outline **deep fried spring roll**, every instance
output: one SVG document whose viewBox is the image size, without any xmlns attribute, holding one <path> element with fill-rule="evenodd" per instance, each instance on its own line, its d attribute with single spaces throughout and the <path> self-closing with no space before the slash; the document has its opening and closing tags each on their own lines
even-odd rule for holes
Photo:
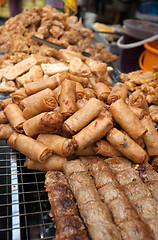
<svg viewBox="0 0 158 240">
<path fill-rule="evenodd" d="M 58 86 L 57 76 L 56 78 L 56 76 L 52 76 L 52 77 L 45 79 L 44 79 L 37 81 L 24 84 L 24 88 L 27 94 L 27 95 L 31 95 L 36 93 L 47 88 L 53 89 L 52 90 Z"/>
<path fill-rule="evenodd" d="M 56 100 L 53 95 L 49 94 L 50 95 L 43 95 L 41 96 L 37 99 L 30 105 L 23 110 L 23 116 L 27 119 L 29 119 L 43 112 L 51 111 L 52 110 L 58 106 L 58 104 Z"/>
<path fill-rule="evenodd" d="M 146 98 L 143 92 L 142 92 L 138 90 L 134 91 L 131 95 L 130 93 L 129 100 L 129 105 L 137 107 L 144 109 L 146 114 L 149 115 L 149 111 L 148 104 L 146 100 Z"/>
<path fill-rule="evenodd" d="M 25 134 L 31 137 L 38 135 L 36 134 L 45 133 L 61 133 L 63 121 L 63 117 L 62 116 L 59 112 L 55 111 L 50 111 L 52 112 L 45 112 L 35 116 L 35 117 L 29 119 L 24 122 L 23 127 Z"/>
<path fill-rule="evenodd" d="M 72 134 L 79 131 L 80 130 L 84 127 L 92 120 L 101 112 L 103 108 L 101 102 L 97 99 L 95 98 L 91 98 L 87 103 L 87 104 L 77 111 L 64 122 L 63 126 L 64 130 L 65 130 L 71 133 Z"/>
<path fill-rule="evenodd" d="M 20 101 L 20 105 L 19 105 L 22 110 L 24 110 L 24 108 L 28 107 L 37 100 L 41 98 L 42 96 L 46 96 L 49 97 L 53 96 L 52 90 L 48 88 L 45 89 L 29 96 Z"/>
<path fill-rule="evenodd" d="M 136 115 L 140 120 L 145 116 L 145 112 L 144 109 L 137 107 L 129 105 L 128 104 L 129 107 Z"/>
<path fill-rule="evenodd" d="M 110 89 L 106 84 L 102 82 L 99 82 L 94 85 L 94 89 L 96 93 L 98 99 L 104 102 L 106 102 L 109 94 L 110 94 L 111 90 Z"/>
<path fill-rule="evenodd" d="M 0 112 L 0 124 L 4 124 L 9 122 L 4 112 L 4 110 L 3 110 L 1 111 Z"/>
<path fill-rule="evenodd" d="M 74 82 L 78 82 L 82 84 L 84 88 L 87 87 L 89 82 L 87 77 L 80 77 L 69 73 L 68 79 L 69 78 L 71 80 L 76 81 Z"/>
<path fill-rule="evenodd" d="M 77 109 L 79 109 L 86 105 L 88 101 L 87 99 L 83 98 L 78 100 L 77 101 L 76 103 Z"/>
<path fill-rule="evenodd" d="M 74 160 L 76 161 L 70 161 L 70 165 L 68 161 L 63 167 L 64 171 L 64 172 L 70 185 L 72 191 L 77 201 L 81 216 L 85 223 L 88 229 L 90 235 L 92 239 L 101 239 L 99 240 L 105 239 L 103 240 L 110 239 L 121 239 L 120 235 L 112 221 L 112 219 L 109 211 L 107 207 L 103 204 L 96 188 L 92 179 L 87 173 L 86 169 L 82 163 L 78 160 Z M 70 176 L 69 165 L 71 170 L 73 169 L 75 170 Z M 80 172 L 80 166 L 82 166 L 82 172 Z"/>
<path fill-rule="evenodd" d="M 98 117 L 89 124 L 79 132 L 75 135 L 73 135 L 72 140 L 73 138 L 74 147 L 78 150 L 76 151 L 80 151 L 89 146 L 100 139 L 104 136 L 105 136 L 108 131 L 113 127 L 113 122 L 109 118 L 105 116 L 100 113 Z"/>
<path fill-rule="evenodd" d="M 6 140 L 7 140 L 14 131 L 14 129 L 9 125 L 4 124 L 0 124 L 0 139 L 3 140 L 1 139 Z"/>
<path fill-rule="evenodd" d="M 134 139 L 137 139 L 143 136 L 147 130 L 146 129 L 138 118 L 125 102 L 121 99 L 118 100 L 111 104 L 109 109 L 117 123 Z"/>
<path fill-rule="evenodd" d="M 61 114 L 63 115 L 64 119 L 69 117 L 70 116 L 77 110 L 76 105 L 76 83 L 74 81 L 68 80 L 64 80 L 61 84 L 61 90 L 59 102 L 60 102 L 60 106 Z"/>
<path fill-rule="evenodd" d="M 121 99 L 125 100 L 127 96 L 128 89 L 126 85 L 122 83 L 118 82 L 117 82 L 112 89 L 109 95 L 108 94 L 108 98 L 107 100 L 108 104 L 111 104 L 117 100 L 121 98 Z"/>
<path fill-rule="evenodd" d="M 0 110 L 4 110 L 7 105 L 13 103 L 11 98 L 6 98 L 8 99 L 0 100 Z"/>
<path fill-rule="evenodd" d="M 42 162 L 46 162 L 51 155 L 52 155 L 52 151 L 51 148 L 43 144 L 36 140 L 22 134 L 19 134 L 15 132 L 10 136 L 8 141 L 11 146 L 16 150 L 22 153 L 27 157 L 33 160 L 33 161 Z"/>
<path fill-rule="evenodd" d="M 158 155 L 158 133 L 156 129 L 154 124 L 151 119 L 150 116 L 144 116 L 144 117 L 141 121 L 141 122 L 146 129 L 148 130 L 143 137 L 143 139 L 145 143 L 147 150 L 147 151 L 150 156 L 154 156 Z"/>
<path fill-rule="evenodd" d="M 115 128 L 114 128 L 110 130 L 107 135 L 107 139 L 111 144 L 112 145 L 125 156 L 130 159 L 136 163 L 142 163 L 149 160 L 148 156 L 144 149 L 142 148 L 134 141 L 128 136 L 124 134 L 120 131 Z"/>
<path fill-rule="evenodd" d="M 46 162 L 40 162 L 34 161 L 30 159 L 26 159 L 25 164 L 24 162 L 24 166 L 25 166 L 29 169 L 35 170 L 46 171 L 44 172 L 57 170 L 62 171 L 63 169 L 63 165 L 67 162 L 67 158 L 65 157 L 54 154 L 52 156 L 48 158 Z"/>
<path fill-rule="evenodd" d="M 73 154 L 74 150 L 73 143 L 72 144 L 72 139 L 65 138 L 61 136 L 54 134 L 40 134 L 37 138 L 38 141 L 50 147 L 53 151 L 55 153 L 61 156 L 69 156 Z"/>
<path fill-rule="evenodd" d="M 20 102 L 29 95 L 26 94 L 26 93 L 24 88 L 21 88 L 15 91 L 15 92 L 11 94 L 11 98 L 13 102 L 14 103 L 18 105 L 20 105 Z"/>
<path fill-rule="evenodd" d="M 94 147 L 95 146 L 91 145 L 86 148 L 82 150 L 77 152 L 76 154 L 79 156 L 91 156 L 96 155 L 96 152 L 94 151 Z"/>
<path fill-rule="evenodd" d="M 59 101 L 61 90 L 61 85 L 60 85 L 53 90 L 53 94 L 58 103 L 59 103 Z"/>
<path fill-rule="evenodd" d="M 113 173 L 116 174 L 118 172 L 122 172 L 120 171 L 126 170 L 130 168 L 131 168 L 131 161 L 126 158 L 122 157 L 115 157 L 106 159 L 105 160 L 108 164 Z"/>
<path fill-rule="evenodd" d="M 11 125 L 17 132 L 22 133 L 23 131 L 23 123 L 27 120 L 23 117 L 23 113 L 22 111 L 17 104 L 9 104 L 9 106 L 8 104 L 4 110 L 4 112 L 8 120 Z"/>
<path fill-rule="evenodd" d="M 94 89 L 90 88 L 85 88 L 85 96 L 84 97 L 88 100 L 91 98 L 95 98 L 96 97 L 96 93 L 95 93 Z"/>
<path fill-rule="evenodd" d="M 85 90 L 82 85 L 83 84 L 81 84 L 77 82 L 76 83 L 76 100 L 81 99 L 83 98 L 85 94 Z"/>
<path fill-rule="evenodd" d="M 104 140 L 100 140 L 94 143 L 94 147 L 93 147 L 96 154 L 100 154 L 107 157 L 122 156 L 122 154 L 118 151 L 110 144 L 106 141 Z"/>
</svg>

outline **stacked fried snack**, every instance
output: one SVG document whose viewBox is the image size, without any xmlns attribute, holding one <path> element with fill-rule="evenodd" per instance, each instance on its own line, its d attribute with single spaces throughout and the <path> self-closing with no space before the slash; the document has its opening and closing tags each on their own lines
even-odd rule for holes
<svg viewBox="0 0 158 240">
<path fill-rule="evenodd" d="M 153 72 L 149 71 L 147 71 L 139 70 L 128 73 L 127 74 L 121 73 L 120 77 L 123 82 L 127 85 L 129 89 L 132 93 L 129 98 L 130 103 L 131 105 L 141 107 L 139 106 L 144 105 L 148 106 L 149 103 L 150 105 L 150 106 L 148 110 L 151 117 L 153 121 L 158 122 L 158 68 L 155 67 Z"/>
<path fill-rule="evenodd" d="M 49 193 L 49 200 L 52 206 L 51 212 L 54 217 L 57 228 L 57 236 L 69 239 L 71 234 L 74 240 L 77 233 L 79 239 L 88 239 L 84 225 L 85 224 L 91 239 L 158 239 L 157 224 L 157 173 L 148 162 L 156 166 L 158 151 L 158 133 L 149 114 L 148 105 L 144 104 L 139 107 L 133 106 L 128 96 L 127 84 L 119 82 L 112 86 L 108 75 L 110 70 L 104 62 L 84 57 L 82 54 L 65 49 L 58 52 L 58 58 L 52 63 L 39 63 L 34 55 L 30 56 L 14 65 L 3 69 L 2 79 L 13 82 L 18 89 L 12 93 L 10 98 L 0 101 L 0 139 L 6 139 L 13 148 L 26 156 L 25 166 L 30 169 L 53 171 L 47 174 L 46 187 Z M 55 207 L 59 198 L 71 198 L 70 194 L 60 195 L 55 184 L 60 184 L 52 179 L 55 170 L 63 171 L 69 184 L 65 188 L 71 189 L 79 209 L 79 216 L 75 210 L 71 215 L 72 222 L 66 217 L 68 212 Z M 111 183 L 113 189 L 106 190 Z M 58 209 L 65 215 L 58 215 Z M 67 228 L 60 233 L 60 229 L 64 229 L 66 223 Z M 72 202 L 69 207 L 75 208 Z"/>
<path fill-rule="evenodd" d="M 55 223 L 59 224 L 56 220 L 56 213 L 61 210 L 61 207 L 57 208 L 59 204 L 55 204 L 60 198 L 60 202 L 62 201 L 62 197 L 56 197 L 56 195 L 60 196 L 65 194 L 65 185 L 71 190 L 75 198 L 81 218 L 85 224 L 91 239 L 95 240 L 98 239 L 102 240 L 111 239 L 126 239 L 131 240 L 136 239 L 140 240 L 157 239 L 158 235 L 157 225 L 158 223 L 158 205 L 157 203 L 158 197 L 156 184 L 158 183 L 157 173 L 152 168 L 149 164 L 139 165 L 132 164 L 127 158 L 121 157 L 106 158 L 95 156 L 85 156 L 65 163 L 63 167 L 64 174 L 60 172 L 52 171 L 48 171 L 46 175 L 45 186 L 48 192 L 49 199 L 51 206 L 51 216 L 54 216 Z M 64 229 L 62 234 L 66 237 L 67 232 Z M 64 208 L 63 212 L 67 214 Z M 81 239 L 87 239 L 85 236 Z M 61 183 L 61 175 L 63 180 Z"/>
<path fill-rule="evenodd" d="M 66 20 L 67 14 L 60 12 L 48 5 L 44 6 L 46 7 L 35 6 L 32 10 L 26 9 L 21 13 L 12 18 L 8 19 L 4 25 L 0 27 L 0 51 L 3 53 L 8 53 L 14 55 L 16 51 L 15 59 L 23 58 L 27 55 L 34 54 L 50 57 L 56 54 L 55 50 L 45 46 L 41 46 L 35 42 L 30 39 L 31 35 L 35 35 L 42 38 L 62 45 L 74 51 L 86 51 L 91 53 L 94 58 L 102 61 L 109 62 L 116 60 L 118 57 L 106 50 L 105 46 L 99 43 L 93 44 L 92 43 L 94 36 L 93 32 L 89 29 L 84 28 L 82 22 L 75 16 L 69 17 L 68 22 Z"/>
</svg>

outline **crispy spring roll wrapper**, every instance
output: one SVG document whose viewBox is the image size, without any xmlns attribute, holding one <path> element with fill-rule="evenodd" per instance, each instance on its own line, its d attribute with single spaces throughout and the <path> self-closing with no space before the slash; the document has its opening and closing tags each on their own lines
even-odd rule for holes
<svg viewBox="0 0 158 240">
<path fill-rule="evenodd" d="M 57 107 L 58 105 L 58 104 L 52 92 L 52 96 L 51 94 L 47 95 L 42 95 L 37 99 L 29 106 L 24 109 L 23 112 L 23 116 L 26 118 L 24 119 L 29 119 L 43 112 L 50 111 Z"/>
<path fill-rule="evenodd" d="M 121 99 L 125 100 L 127 96 L 128 90 L 127 86 L 123 83 L 117 82 L 112 89 L 109 95 L 108 96 L 107 100 L 108 104 L 111 104 L 117 100 L 121 98 Z"/>
<path fill-rule="evenodd" d="M 103 109 L 101 102 L 97 99 L 95 98 L 91 98 L 86 104 L 86 105 L 82 107 L 82 108 L 77 111 L 71 116 L 66 120 L 65 121 L 63 125 L 63 129 L 73 134 L 76 132 L 77 132 L 87 125 L 92 120 L 96 117 L 98 116 L 98 115 Z"/>
<path fill-rule="evenodd" d="M 77 100 L 76 105 L 78 110 L 87 104 L 88 100 L 84 98 Z"/>
<path fill-rule="evenodd" d="M 109 94 L 110 94 L 111 90 L 110 89 L 106 84 L 102 82 L 99 82 L 94 85 L 94 89 L 96 93 L 98 99 L 104 102 L 106 102 Z"/>
<path fill-rule="evenodd" d="M 61 114 L 63 115 L 64 119 L 69 117 L 70 116 L 77 110 L 76 105 L 76 83 L 74 81 L 68 80 L 64 80 L 61 84 L 61 90 L 59 102 L 60 102 L 60 106 Z"/>
<path fill-rule="evenodd" d="M 3 110 L 1 111 L 0 112 L 0 124 L 4 124 L 9 122 L 9 121 L 6 116 L 4 112 L 4 110 Z"/>
<path fill-rule="evenodd" d="M 147 151 L 150 156 L 154 156 L 158 155 L 158 133 L 153 122 L 152 123 L 152 118 L 151 120 L 150 116 L 144 116 L 144 117 L 141 121 L 141 122 L 146 129 L 148 130 L 143 137 L 143 139 L 145 143 L 147 150 Z"/>
<path fill-rule="evenodd" d="M 77 82 L 76 83 L 76 100 L 82 99 L 83 98 L 85 94 L 85 90 L 81 83 Z"/>
<path fill-rule="evenodd" d="M 61 133 L 63 121 L 63 118 L 61 114 L 57 111 L 52 111 L 48 112 L 45 112 L 35 116 L 35 117 L 29 119 L 25 121 L 24 125 L 23 123 L 23 128 L 26 135 L 32 137 L 37 135 L 41 133 Z"/>
<path fill-rule="evenodd" d="M 26 136 L 22 134 L 19 134 L 15 132 L 9 137 L 8 141 L 11 146 L 16 150 L 20 152 L 26 156 L 27 157 L 34 161 L 41 162 L 46 162 L 52 154 L 52 152 L 51 148 L 30 137 Z"/>
<path fill-rule="evenodd" d="M 23 131 L 23 123 L 27 120 L 23 117 L 23 113 L 22 111 L 17 104 L 9 104 L 9 106 L 8 104 L 4 110 L 4 112 L 10 124 L 17 132 L 22 133 Z"/>
<path fill-rule="evenodd" d="M 8 99 L 1 100 L 0 103 L 0 110 L 4 110 L 7 105 L 13 103 L 11 98 L 6 98 Z"/>
<path fill-rule="evenodd" d="M 107 135 L 107 139 L 110 143 L 115 148 L 124 155 L 124 156 L 133 161 L 136 163 L 140 163 L 140 164 L 144 162 L 149 160 L 149 158 L 147 154 L 143 148 L 142 148 L 133 140 L 127 135 L 124 134 L 120 131 L 115 128 L 114 128 L 110 130 Z"/>
<path fill-rule="evenodd" d="M 108 131 L 113 127 L 113 123 L 111 119 L 110 119 L 101 112 L 95 120 L 94 120 L 79 132 L 75 135 L 74 134 L 72 138 L 73 140 L 74 146 L 77 151 L 80 151 L 89 146 L 100 139 L 105 136 Z"/>
<path fill-rule="evenodd" d="M 90 88 L 85 88 L 85 96 L 84 97 L 88 100 L 91 98 L 95 98 L 96 97 L 96 93 L 95 93 L 94 89 Z"/>
<path fill-rule="evenodd" d="M 72 139 L 65 138 L 61 136 L 54 134 L 40 134 L 39 136 L 38 134 L 37 140 L 42 143 L 50 147 L 53 151 L 55 153 L 58 155 L 63 156 L 69 156 L 73 154 L 74 152 L 74 147 L 72 141 Z"/>
<path fill-rule="evenodd" d="M 20 101 L 20 105 L 19 105 L 22 110 L 23 110 L 27 107 L 28 107 L 37 100 L 44 96 L 51 97 L 49 96 L 53 96 L 52 90 L 48 88 L 45 89 L 29 96 Z"/>
<path fill-rule="evenodd" d="M 67 158 L 65 157 L 54 154 L 52 156 L 48 158 L 46 162 L 40 162 L 34 161 L 30 159 L 26 159 L 25 164 L 24 162 L 24 166 L 25 166 L 29 169 L 35 170 L 46 171 L 44 172 L 57 170 L 62 171 L 63 169 L 63 165 L 67 162 Z"/>
<path fill-rule="evenodd" d="M 26 94 L 26 93 L 24 88 L 21 88 L 17 90 L 13 93 L 11 95 L 12 102 L 18 105 L 20 105 L 20 102 L 29 95 Z"/>
<path fill-rule="evenodd" d="M 118 99 L 118 100 L 114 102 L 111 104 L 109 109 L 117 123 L 134 139 L 137 139 L 143 136 L 147 130 L 146 129 L 142 124 L 141 122 L 135 114 L 124 101 L 123 99 Z"/>
<path fill-rule="evenodd" d="M 83 87 L 87 87 L 89 82 L 87 77 L 80 77 L 69 73 L 68 79 L 69 77 L 69 79 L 74 81 L 77 82 L 81 83 L 83 86 Z"/>
<path fill-rule="evenodd" d="M 59 101 L 61 90 L 61 85 L 60 85 L 53 90 L 53 94 L 58 103 L 59 103 Z"/>
<path fill-rule="evenodd" d="M 149 111 L 148 104 L 146 100 L 146 98 L 144 94 L 144 93 L 139 90 L 134 91 L 131 95 L 130 93 L 129 100 L 129 105 L 137 107 L 144 109 L 146 114 L 149 115 Z"/>
<path fill-rule="evenodd" d="M 96 154 L 100 154 L 107 157 L 113 157 L 122 156 L 122 154 L 114 148 L 111 144 L 104 140 L 100 140 L 94 143 L 94 147 L 93 147 Z"/>
<path fill-rule="evenodd" d="M 66 78 L 67 74 L 68 73 L 63 73 L 61 74 L 56 74 L 49 78 L 40 80 L 41 81 L 32 82 L 24 84 L 24 87 L 27 94 L 30 95 L 34 94 L 38 92 L 47 88 L 49 88 L 53 90 L 54 89 Z"/>
<path fill-rule="evenodd" d="M 137 107 L 129 105 L 128 104 L 129 107 L 136 115 L 140 120 L 145 116 L 145 112 L 144 109 Z"/>
<path fill-rule="evenodd" d="M 76 154 L 79 156 L 91 156 L 96 155 L 96 151 L 95 153 L 93 144 L 91 145 L 86 148 L 82 150 L 77 152 Z"/>
<path fill-rule="evenodd" d="M 9 125 L 4 124 L 0 124 L 0 140 L 7 140 L 10 136 L 15 130 Z"/>
</svg>

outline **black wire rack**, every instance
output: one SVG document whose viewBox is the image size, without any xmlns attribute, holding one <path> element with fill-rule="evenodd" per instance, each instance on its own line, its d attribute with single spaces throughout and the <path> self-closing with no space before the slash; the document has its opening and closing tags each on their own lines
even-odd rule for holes
<svg viewBox="0 0 158 240">
<path fill-rule="evenodd" d="M 55 228 L 52 220 L 49 215 L 50 205 L 48 201 L 47 193 L 44 187 L 45 173 L 40 171 L 28 170 L 24 165 L 25 158 L 23 154 L 17 152 L 9 146 L 6 140 L 0 140 L 0 239 L 9 240 L 18 240 L 23 239 L 27 240 L 48 239 L 54 239 L 55 233 Z M 5 98 L 8 96 L 4 95 L 0 96 L 0 100 Z"/>
</svg>

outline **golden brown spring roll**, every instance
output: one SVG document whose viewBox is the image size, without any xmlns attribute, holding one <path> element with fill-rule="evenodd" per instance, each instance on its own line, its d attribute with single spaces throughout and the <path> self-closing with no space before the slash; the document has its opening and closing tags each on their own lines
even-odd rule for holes
<svg viewBox="0 0 158 240">
<path fill-rule="evenodd" d="M 61 85 L 60 85 L 53 90 L 53 94 L 58 103 L 59 103 L 59 101 L 61 90 Z"/>
<path fill-rule="evenodd" d="M 85 94 L 85 90 L 83 86 L 81 86 L 83 85 L 77 82 L 76 83 L 76 100 L 78 100 L 83 98 Z"/>
<path fill-rule="evenodd" d="M 1 111 L 0 112 L 0 124 L 4 124 L 9 122 L 4 112 L 4 110 L 3 110 Z"/>
<path fill-rule="evenodd" d="M 0 124 L 0 140 L 7 140 L 14 131 L 14 129 L 9 125 L 4 124 Z"/>
<path fill-rule="evenodd" d="M 77 111 L 65 121 L 63 125 L 63 129 L 73 134 L 76 132 L 80 130 L 84 127 L 92 120 L 96 117 L 97 117 L 100 112 L 101 112 L 103 108 L 101 103 L 98 99 L 94 98 L 91 98 L 87 103 L 87 104 Z"/>
<path fill-rule="evenodd" d="M 144 109 L 146 114 L 149 115 L 149 111 L 148 104 L 146 100 L 146 98 L 144 94 L 144 93 L 139 90 L 134 91 L 131 95 L 130 93 L 129 100 L 129 105 L 137 107 Z"/>
<path fill-rule="evenodd" d="M 23 113 L 19 106 L 16 104 L 9 104 L 9 106 L 8 104 L 4 110 L 4 112 L 10 124 L 17 132 L 22 133 L 23 131 L 23 123 L 27 120 L 23 117 Z"/>
<path fill-rule="evenodd" d="M 61 84 L 61 90 L 59 102 L 60 102 L 60 106 L 61 114 L 63 115 L 64 119 L 70 116 L 75 112 L 77 108 L 76 107 L 76 83 L 74 81 L 68 80 L 64 80 Z"/>
<path fill-rule="evenodd" d="M 78 110 L 87 104 L 88 100 L 84 98 L 77 100 L 76 105 Z"/>
<path fill-rule="evenodd" d="M 84 97 L 88 100 L 91 98 L 95 98 L 96 97 L 96 93 L 95 93 L 94 89 L 90 88 L 85 88 L 85 96 Z"/>
<path fill-rule="evenodd" d="M 25 163 L 24 161 L 24 167 L 25 165 L 28 169 L 44 171 L 46 172 L 47 171 L 52 171 L 56 170 L 61 171 L 63 170 L 63 165 L 67 162 L 67 158 L 65 157 L 54 154 L 45 162 L 40 162 L 34 161 L 30 159 L 26 159 Z"/>
<path fill-rule="evenodd" d="M 97 118 L 90 123 L 84 128 L 82 130 L 72 137 L 75 149 L 77 149 L 77 151 L 80 151 L 89 146 L 100 139 L 105 136 L 108 131 L 113 127 L 113 122 L 109 118 L 105 116 L 100 113 Z"/>
<path fill-rule="evenodd" d="M 106 141 L 104 140 L 100 140 L 94 143 L 94 147 L 93 147 L 96 154 L 100 154 L 104 156 L 109 157 L 122 156 L 122 154 L 118 151 L 110 144 Z"/>
<path fill-rule="evenodd" d="M 74 81 L 77 82 L 81 83 L 83 86 L 83 87 L 87 87 L 89 82 L 88 83 L 88 78 L 86 77 L 80 77 L 69 73 L 69 78 L 68 76 L 69 79 Z"/>
<path fill-rule="evenodd" d="M 137 107 L 129 105 L 128 104 L 129 107 L 136 115 L 140 120 L 144 117 L 145 113 L 144 109 Z"/>
<path fill-rule="evenodd" d="M 58 86 L 58 81 L 56 76 L 52 76 L 52 77 L 45 79 L 44 79 L 37 81 L 24 84 L 24 88 L 27 94 L 27 95 L 31 95 L 36 93 L 47 88 L 49 88 L 53 90 L 54 89 Z"/>
<path fill-rule="evenodd" d="M 107 139 L 110 143 L 112 145 L 126 157 L 130 159 L 136 163 L 142 163 L 149 160 L 148 156 L 144 149 L 142 148 L 133 140 L 127 135 L 123 134 L 122 132 L 115 128 L 114 128 L 110 130 L 107 135 Z"/>
<path fill-rule="evenodd" d="M 32 137 L 38 135 L 36 134 L 45 133 L 61 133 L 63 121 L 63 117 L 62 116 L 59 112 L 55 111 L 49 111 L 51 112 L 46 112 L 39 114 L 34 117 L 29 119 L 28 121 L 27 119 L 23 125 L 23 128 L 26 135 Z"/>
<path fill-rule="evenodd" d="M 106 102 L 109 94 L 110 94 L 111 90 L 110 89 L 106 84 L 102 82 L 99 82 L 94 85 L 94 89 L 96 93 L 98 99 L 104 102 Z"/>
<path fill-rule="evenodd" d="M 96 151 L 95 153 L 94 148 L 93 144 L 91 145 L 86 148 L 82 150 L 77 152 L 77 154 L 76 152 L 77 156 L 91 156 L 96 155 Z"/>
<path fill-rule="evenodd" d="M 109 95 L 108 94 L 108 98 L 107 100 L 108 104 L 111 104 L 117 100 L 121 98 L 121 99 L 125 100 L 127 96 L 128 89 L 126 85 L 123 83 L 117 82 L 112 89 Z"/>
<path fill-rule="evenodd" d="M 145 143 L 147 150 L 147 151 L 150 156 L 154 156 L 158 155 L 158 133 L 153 122 L 152 123 L 152 118 L 151 120 L 150 116 L 144 116 L 144 117 L 141 121 L 141 122 L 146 129 L 148 130 L 143 137 L 143 139 Z"/>
<path fill-rule="evenodd" d="M 52 96 L 51 94 L 47 95 L 42 95 L 37 99 L 29 106 L 24 109 L 23 112 L 23 117 L 24 115 L 25 119 L 27 119 L 31 118 L 43 112 L 50 111 L 57 107 L 58 105 L 58 104 L 52 93 Z"/>
<path fill-rule="evenodd" d="M 52 154 L 52 152 L 51 148 L 30 137 L 26 136 L 22 134 L 19 134 L 15 132 L 9 137 L 8 141 L 11 146 L 16 150 L 20 152 L 26 156 L 34 161 L 41 162 L 46 162 Z"/>
<path fill-rule="evenodd" d="M 0 103 L 0 110 L 4 110 L 7 105 L 13 103 L 11 98 L 6 98 L 8 99 L 1 100 Z"/>
<path fill-rule="evenodd" d="M 117 123 L 134 139 L 137 139 L 143 136 L 147 130 L 146 129 L 142 124 L 141 122 L 135 114 L 124 101 L 124 100 L 120 98 L 111 104 L 109 109 Z"/>
<path fill-rule="evenodd" d="M 53 96 L 52 90 L 48 88 L 45 89 L 29 96 L 20 101 L 20 105 L 19 105 L 22 110 L 24 110 L 24 108 L 29 107 L 33 103 L 40 98 L 44 96 L 51 97 L 49 96 Z"/>
<path fill-rule="evenodd" d="M 72 155 L 74 151 L 74 147 L 72 141 L 72 139 L 65 138 L 61 136 L 54 134 L 40 134 L 37 138 L 38 141 L 50 147 L 53 151 L 55 153 L 58 155 L 63 156 L 68 156 Z"/>
<path fill-rule="evenodd" d="M 24 88 L 21 88 L 15 91 L 15 92 L 11 94 L 11 98 L 13 102 L 14 103 L 18 105 L 19 105 L 22 100 L 28 96 L 26 93 Z"/>
</svg>

